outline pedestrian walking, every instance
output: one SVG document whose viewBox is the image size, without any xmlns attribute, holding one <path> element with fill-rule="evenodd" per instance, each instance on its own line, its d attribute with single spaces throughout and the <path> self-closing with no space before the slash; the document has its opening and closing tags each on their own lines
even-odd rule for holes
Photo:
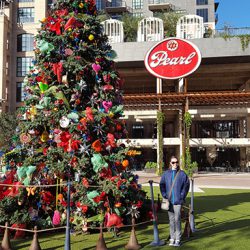
<svg viewBox="0 0 250 250">
<path fill-rule="evenodd" d="M 181 207 L 184 202 L 188 192 L 190 184 L 189 179 L 185 172 L 182 170 L 180 170 L 177 157 L 172 156 L 170 160 L 170 164 L 169 169 L 164 172 L 161 178 L 160 185 L 160 190 L 163 198 L 168 199 L 169 203 L 169 207 L 168 212 L 170 228 L 170 235 L 169 246 L 175 246 L 177 247 L 181 245 Z"/>
</svg>

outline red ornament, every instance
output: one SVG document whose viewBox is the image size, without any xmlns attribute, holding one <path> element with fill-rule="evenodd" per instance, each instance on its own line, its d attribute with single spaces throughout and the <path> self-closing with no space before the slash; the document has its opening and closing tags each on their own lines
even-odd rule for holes
<svg viewBox="0 0 250 250">
<path fill-rule="evenodd" d="M 105 226 L 109 227 L 116 226 L 118 228 L 122 226 L 123 226 L 122 219 L 122 218 L 117 215 L 118 214 L 112 213 L 108 218 L 107 225 Z"/>
</svg>

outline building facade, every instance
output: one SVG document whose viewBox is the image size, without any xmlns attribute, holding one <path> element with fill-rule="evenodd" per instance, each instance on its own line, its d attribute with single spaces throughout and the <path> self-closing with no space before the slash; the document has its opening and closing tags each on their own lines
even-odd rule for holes
<svg viewBox="0 0 250 250">
<path fill-rule="evenodd" d="M 192 158 L 197 161 L 200 169 L 216 169 L 220 171 L 236 169 L 246 170 L 250 163 L 250 47 L 243 49 L 240 39 L 236 38 L 228 40 L 221 38 L 201 38 L 192 40 L 202 52 L 202 63 L 198 70 L 191 75 L 179 81 L 175 80 L 163 80 L 160 87 L 155 78 L 146 71 L 144 64 L 145 53 L 158 41 L 143 42 L 117 43 L 112 44 L 113 48 L 117 53 L 117 68 L 125 80 L 124 88 L 125 114 L 130 140 L 125 142 L 141 153 L 134 158 L 134 167 L 139 169 L 144 167 L 146 161 L 157 161 L 157 138 L 156 117 L 158 109 L 158 101 L 161 100 L 161 107 L 165 117 L 163 129 L 164 162 L 168 161 L 171 155 L 182 156 L 184 135 L 183 128 L 183 113 L 188 110 L 193 119 L 189 143 L 191 147 Z M 34 37 L 40 25 L 39 21 L 44 18 L 49 7 L 53 1 L 39 0 L 20 0 L 9 4 L 5 1 L 0 1 L 7 4 L 1 9 L 0 20 L 0 93 L 1 111 L 5 112 L 14 110 L 21 105 L 24 97 L 22 81 L 32 65 L 34 55 L 33 50 Z M 138 16 L 144 15 L 153 17 L 155 12 L 175 10 L 203 17 L 204 25 L 214 29 L 217 18 L 216 11 L 218 5 L 212 0 L 180 0 L 170 1 L 160 0 L 97 1 L 98 9 L 104 9 L 115 18 L 125 12 Z"/>
</svg>

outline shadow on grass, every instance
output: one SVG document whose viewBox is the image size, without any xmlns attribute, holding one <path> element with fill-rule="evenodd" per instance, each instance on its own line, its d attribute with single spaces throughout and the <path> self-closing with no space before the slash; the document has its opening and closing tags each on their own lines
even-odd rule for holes
<svg viewBox="0 0 250 250">
<path fill-rule="evenodd" d="M 184 244 L 182 248 L 187 250 L 196 249 L 205 249 L 198 247 L 205 242 L 211 249 L 215 249 L 219 241 L 229 242 L 221 246 L 220 250 L 231 250 L 230 246 L 230 240 L 234 242 L 237 237 L 241 239 L 245 238 L 249 239 L 250 211 L 250 207 L 249 203 L 250 197 L 250 191 L 234 190 L 218 190 L 218 192 L 214 189 L 204 189 L 205 193 L 201 194 L 195 194 L 194 204 L 195 208 L 195 214 L 197 225 L 199 230 L 189 239 L 184 239 Z M 38 236 L 42 249 L 47 250 L 64 249 L 65 234 L 60 234 L 58 235 L 52 234 Z M 154 234 L 152 225 L 152 221 L 150 223 L 136 227 L 136 233 L 138 242 L 142 247 L 142 249 L 153 249 L 149 245 L 154 239 Z M 128 243 L 130 235 L 130 228 L 121 229 L 121 233 L 118 238 L 114 238 L 110 235 L 105 233 L 105 241 L 108 249 L 115 250 L 124 249 L 124 246 Z M 87 236 L 83 236 L 79 238 L 72 239 L 71 244 L 72 242 L 71 250 L 93 250 L 96 246 L 98 237 L 96 233 L 92 239 Z M 159 238 L 166 241 L 169 233 L 168 218 L 167 212 L 163 211 L 158 213 Z M 29 249 L 31 237 L 29 243 L 25 240 L 13 241 L 13 249 Z M 167 246 L 153 248 L 156 250 L 159 249 L 166 249 L 169 247 Z M 191 200 L 188 197 L 187 203 Z"/>
<path fill-rule="evenodd" d="M 244 203 L 249 202 L 250 198 L 250 191 L 248 192 L 240 193 L 235 193 L 220 195 L 215 195 L 210 194 L 211 190 L 207 190 L 205 189 L 204 188 L 205 192 L 204 196 L 195 196 L 194 200 L 195 206 L 196 214 L 198 214 L 206 212 L 215 212 L 219 210 L 226 210 L 230 211 L 232 210 L 228 208 L 234 206 L 241 205 Z M 190 198 L 187 200 L 190 201 Z"/>
</svg>

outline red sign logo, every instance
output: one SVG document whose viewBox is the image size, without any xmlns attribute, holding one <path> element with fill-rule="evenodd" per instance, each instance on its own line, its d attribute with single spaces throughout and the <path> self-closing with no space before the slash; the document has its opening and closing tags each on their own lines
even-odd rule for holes
<svg viewBox="0 0 250 250">
<path fill-rule="evenodd" d="M 158 43 L 152 48 L 148 52 L 145 58 L 144 62 L 146 67 L 149 72 L 158 78 L 171 79 L 176 79 L 184 77 L 190 74 L 196 70 L 199 66 L 201 62 L 201 54 L 197 46 L 190 42 L 186 40 L 178 38 L 168 38 Z"/>
</svg>

